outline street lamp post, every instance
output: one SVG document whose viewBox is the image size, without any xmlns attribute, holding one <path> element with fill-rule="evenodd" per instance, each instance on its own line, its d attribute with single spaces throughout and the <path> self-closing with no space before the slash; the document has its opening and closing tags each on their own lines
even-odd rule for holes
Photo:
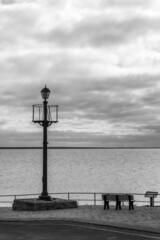
<svg viewBox="0 0 160 240">
<path fill-rule="evenodd" d="M 48 105 L 47 99 L 48 99 L 50 94 L 50 90 L 45 85 L 45 89 L 44 87 L 41 91 L 42 98 L 44 99 L 43 104 L 41 104 L 33 105 L 33 117 L 32 121 L 35 123 L 39 123 L 42 127 L 43 125 L 43 167 L 42 188 L 42 192 L 40 196 L 39 197 L 40 200 L 44 200 L 49 201 L 51 200 L 51 198 L 48 194 L 47 185 L 47 147 L 48 142 L 47 141 L 47 128 L 53 123 L 57 123 L 58 121 L 58 105 Z M 53 122 L 52 119 L 52 109 L 55 108 L 56 110 L 56 118 Z M 36 114 L 37 112 L 38 114 L 38 115 Z"/>
</svg>

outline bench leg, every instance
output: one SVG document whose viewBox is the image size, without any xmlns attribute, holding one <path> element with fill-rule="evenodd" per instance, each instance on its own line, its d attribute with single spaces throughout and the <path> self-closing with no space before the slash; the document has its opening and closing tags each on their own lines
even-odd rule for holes
<svg viewBox="0 0 160 240">
<path fill-rule="evenodd" d="M 131 201 L 129 203 L 129 210 L 134 210 L 134 206 L 133 203 L 135 202 Z"/>
<path fill-rule="evenodd" d="M 104 210 L 106 210 L 106 205 L 108 210 L 109 208 L 109 201 L 104 201 Z"/>
<path fill-rule="evenodd" d="M 134 201 L 131 197 L 131 195 L 128 195 L 129 205 L 129 210 L 133 210 L 134 208 L 134 204 L 133 206 L 134 202 Z"/>
<path fill-rule="evenodd" d="M 117 209 L 121 210 L 121 201 L 116 201 L 116 210 L 119 210 Z"/>
</svg>

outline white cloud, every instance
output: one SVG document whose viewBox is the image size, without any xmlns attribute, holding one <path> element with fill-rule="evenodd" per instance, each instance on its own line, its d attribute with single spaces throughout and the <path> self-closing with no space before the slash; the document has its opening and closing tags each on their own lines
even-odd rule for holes
<svg viewBox="0 0 160 240">
<path fill-rule="evenodd" d="M 134 1 L 122 0 L 104 0 L 90 1 L 71 0 L 61 1 L 37 0 L 33 1 L 29 0 L 3 0 L 0 5 L 0 61 L 1 67 L 0 78 L 4 80 L 0 83 L 1 95 L 0 93 L 1 108 L 0 129 L 6 137 L 12 136 L 14 140 L 20 136 L 25 144 L 30 135 L 33 142 L 39 137 L 38 133 L 33 137 L 32 132 L 41 131 L 39 127 L 31 123 L 31 116 L 32 112 L 31 105 L 42 102 L 40 91 L 46 83 L 53 93 L 50 98 L 50 103 L 60 104 L 60 122 L 56 125 L 57 143 L 63 142 L 63 137 L 70 142 L 78 142 L 78 136 L 83 141 L 91 144 L 97 141 L 107 143 L 110 138 L 112 143 L 117 145 L 118 137 L 121 137 L 124 145 L 130 143 L 135 144 L 139 136 L 148 136 L 151 144 L 156 143 L 150 139 L 158 131 L 156 127 L 159 121 L 158 113 L 160 109 L 159 95 L 160 91 L 159 84 L 160 71 L 159 64 L 160 60 L 159 51 L 160 5 L 159 1 L 139 0 Z M 27 137 L 22 137 L 22 132 Z"/>
</svg>

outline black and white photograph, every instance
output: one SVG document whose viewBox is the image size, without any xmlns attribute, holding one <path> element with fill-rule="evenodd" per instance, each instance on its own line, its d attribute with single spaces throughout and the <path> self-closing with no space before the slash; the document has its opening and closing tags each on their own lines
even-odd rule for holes
<svg viewBox="0 0 160 240">
<path fill-rule="evenodd" d="M 0 240 L 110 240 L 151 240 L 160 239 L 160 0 L 0 0 Z"/>
</svg>

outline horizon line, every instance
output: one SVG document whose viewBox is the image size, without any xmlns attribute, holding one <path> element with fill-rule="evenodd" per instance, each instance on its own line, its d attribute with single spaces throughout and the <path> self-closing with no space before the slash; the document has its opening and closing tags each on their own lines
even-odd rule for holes
<svg viewBox="0 0 160 240">
<path fill-rule="evenodd" d="M 160 149 L 160 147 L 68 147 L 62 146 L 58 146 L 56 147 L 48 147 L 48 149 Z M 43 147 L 0 147 L 0 149 L 43 149 Z"/>
</svg>

